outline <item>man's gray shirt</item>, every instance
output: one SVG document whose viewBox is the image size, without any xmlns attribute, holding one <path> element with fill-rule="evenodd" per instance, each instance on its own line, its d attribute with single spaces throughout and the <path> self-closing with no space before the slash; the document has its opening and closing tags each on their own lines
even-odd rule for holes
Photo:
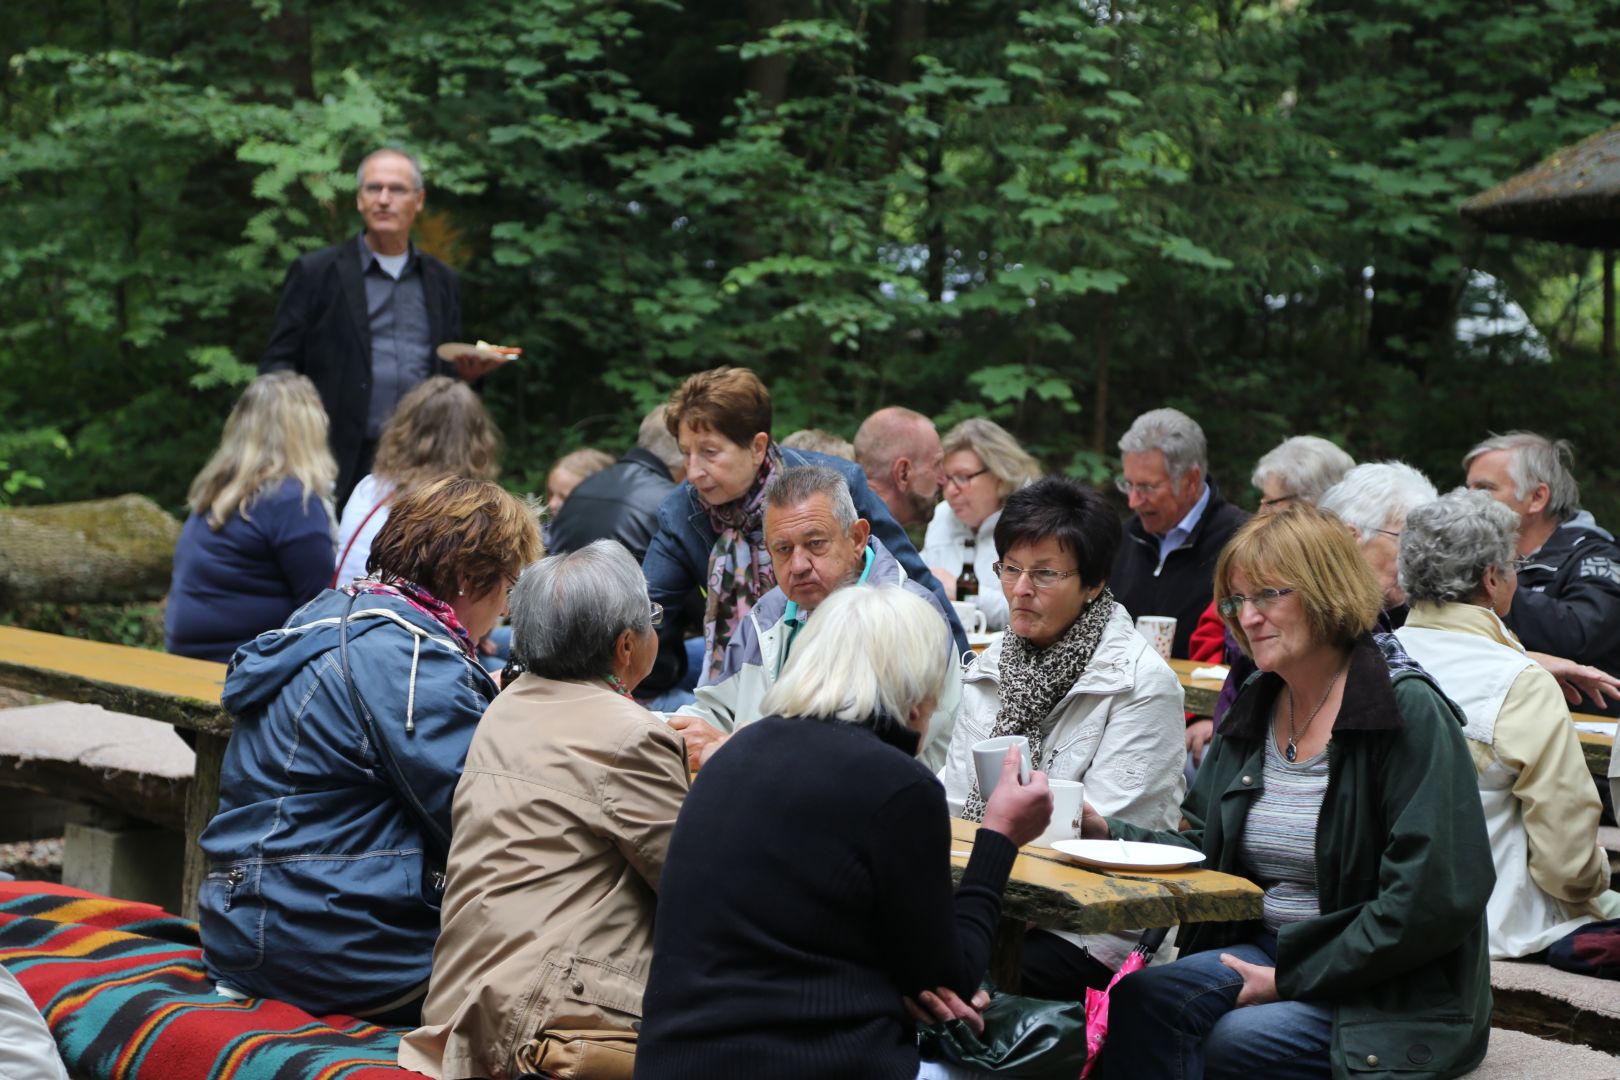
<svg viewBox="0 0 1620 1080">
<path fill-rule="evenodd" d="M 371 340 L 372 386 L 367 416 L 366 437 L 375 440 L 402 397 L 428 377 L 433 369 L 433 349 L 419 257 L 413 243 L 409 248 L 405 264 L 397 281 L 387 273 L 362 235 L 358 240 Z"/>
</svg>

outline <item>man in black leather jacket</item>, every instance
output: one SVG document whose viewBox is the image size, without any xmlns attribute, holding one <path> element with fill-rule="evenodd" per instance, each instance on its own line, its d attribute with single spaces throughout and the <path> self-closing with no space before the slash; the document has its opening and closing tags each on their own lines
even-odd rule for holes
<svg viewBox="0 0 1620 1080">
<path fill-rule="evenodd" d="M 1520 514 L 1518 586 L 1505 622 L 1527 649 L 1598 667 L 1611 675 L 1620 674 L 1620 545 L 1579 506 L 1579 488 L 1570 472 L 1571 448 L 1567 440 L 1552 441 L 1530 432 L 1512 432 L 1482 441 L 1463 458 L 1469 487 L 1487 492 Z M 1604 710 L 1609 715 L 1620 714 L 1620 702 Z"/>
<path fill-rule="evenodd" d="M 679 448 L 665 426 L 665 405 L 660 405 L 646 416 L 640 426 L 637 444 L 613 465 L 584 479 L 572 492 L 550 527 L 548 555 L 574 551 L 598 539 L 615 539 L 625 546 L 640 563 L 658 527 L 658 508 L 666 496 L 683 480 L 685 471 Z M 637 697 L 649 701 L 680 685 L 687 675 L 688 661 L 684 643 L 685 630 L 694 623 L 701 626 L 701 597 L 696 597 L 696 612 L 668 611 L 659 629 L 660 651 L 653 670 L 638 688 Z"/>
</svg>

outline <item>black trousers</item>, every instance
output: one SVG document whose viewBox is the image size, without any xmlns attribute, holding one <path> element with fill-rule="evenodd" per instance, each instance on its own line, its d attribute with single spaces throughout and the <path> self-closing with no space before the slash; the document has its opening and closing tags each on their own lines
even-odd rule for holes
<svg viewBox="0 0 1620 1080">
<path fill-rule="evenodd" d="M 1053 1000 L 1083 1000 L 1086 988 L 1104 989 L 1115 972 L 1089 955 L 1085 950 L 1054 934 L 1040 929 L 1032 929 L 1025 934 L 1021 993 L 1025 996 Z"/>
</svg>

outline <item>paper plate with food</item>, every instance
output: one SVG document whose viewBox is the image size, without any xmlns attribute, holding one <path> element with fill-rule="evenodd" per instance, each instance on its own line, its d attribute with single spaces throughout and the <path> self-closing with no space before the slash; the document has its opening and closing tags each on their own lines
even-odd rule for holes
<svg viewBox="0 0 1620 1080">
<path fill-rule="evenodd" d="M 499 345 L 480 340 L 473 344 L 458 342 L 451 342 L 438 345 L 437 354 L 441 359 L 454 363 L 458 358 L 465 357 L 504 363 L 521 356 L 523 351 L 521 347 Z"/>
</svg>

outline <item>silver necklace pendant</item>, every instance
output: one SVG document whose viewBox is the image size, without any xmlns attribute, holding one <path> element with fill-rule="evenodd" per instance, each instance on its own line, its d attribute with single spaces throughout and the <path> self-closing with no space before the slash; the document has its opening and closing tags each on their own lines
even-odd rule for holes
<svg viewBox="0 0 1620 1080">
<path fill-rule="evenodd" d="M 1297 757 L 1297 747 L 1294 741 L 1290 739 L 1284 752 L 1286 760 L 1291 763 L 1295 762 Z"/>
</svg>

